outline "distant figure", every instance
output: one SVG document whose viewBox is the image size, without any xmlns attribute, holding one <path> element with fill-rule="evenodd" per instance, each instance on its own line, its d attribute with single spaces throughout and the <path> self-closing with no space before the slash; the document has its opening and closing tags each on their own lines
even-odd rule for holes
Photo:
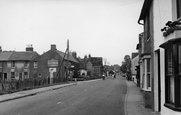
<svg viewBox="0 0 181 115">
<path fill-rule="evenodd" d="M 114 80 L 116 77 L 116 72 L 114 75 Z"/>
</svg>

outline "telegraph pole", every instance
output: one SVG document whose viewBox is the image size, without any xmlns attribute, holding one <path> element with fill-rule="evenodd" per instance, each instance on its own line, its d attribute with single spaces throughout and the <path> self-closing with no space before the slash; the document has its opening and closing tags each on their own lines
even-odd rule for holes
<svg viewBox="0 0 181 115">
<path fill-rule="evenodd" d="M 68 82 L 69 70 L 69 38 L 67 41 L 67 80 Z"/>
</svg>

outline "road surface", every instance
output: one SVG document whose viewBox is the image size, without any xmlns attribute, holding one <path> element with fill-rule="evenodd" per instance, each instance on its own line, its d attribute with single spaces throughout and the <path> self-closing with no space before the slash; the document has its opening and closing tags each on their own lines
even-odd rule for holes
<svg viewBox="0 0 181 115">
<path fill-rule="evenodd" d="M 0 103 L 0 115 L 124 115 L 124 105 L 125 97 L 127 90 L 127 88 L 125 78 L 121 77 L 122 76 L 117 76 L 117 78 L 115 79 L 108 78 L 104 80 L 100 80 L 91 82 L 80 83 L 77 85 L 66 87 L 59 89 L 50 91 L 32 96 L 27 97 L 10 101 L 6 102 Z"/>
</svg>

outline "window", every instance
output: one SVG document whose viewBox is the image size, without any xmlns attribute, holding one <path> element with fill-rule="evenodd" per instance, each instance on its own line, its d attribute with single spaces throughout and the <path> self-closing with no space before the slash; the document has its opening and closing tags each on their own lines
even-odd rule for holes
<svg viewBox="0 0 181 115">
<path fill-rule="evenodd" d="M 165 106 L 169 108 L 177 111 L 181 111 L 181 44 L 173 44 L 166 48 L 165 49 Z"/>
<path fill-rule="evenodd" d="M 145 60 L 144 58 L 142 68 L 143 72 L 142 81 L 142 88 L 146 87 L 145 86 Z"/>
<path fill-rule="evenodd" d="M 24 65 L 25 68 L 28 68 L 28 62 L 25 62 Z"/>
<path fill-rule="evenodd" d="M 181 16 L 181 1 L 179 0 L 177 0 L 177 18 L 180 18 Z"/>
<path fill-rule="evenodd" d="M 15 72 L 11 72 L 11 79 L 15 79 Z"/>
<path fill-rule="evenodd" d="M 3 65 L 1 61 L 0 63 L 0 68 L 2 68 L 2 64 Z"/>
<path fill-rule="evenodd" d="M 37 68 L 38 64 L 38 62 L 34 62 L 34 68 Z"/>
<path fill-rule="evenodd" d="M 150 38 L 150 15 L 148 14 L 146 18 L 146 40 L 148 41 Z"/>
<path fill-rule="evenodd" d="M 24 79 L 28 79 L 28 72 L 24 72 Z"/>
<path fill-rule="evenodd" d="M 143 85 L 142 86 L 143 89 L 147 90 L 151 90 L 151 67 L 150 56 L 145 56 L 143 60 L 143 66 L 141 67 L 143 67 L 142 71 L 143 69 L 142 81 Z"/>
<path fill-rule="evenodd" d="M 166 53 L 167 57 L 166 58 L 167 62 L 166 60 L 166 70 L 167 68 L 166 73 L 166 80 L 167 78 L 166 83 L 167 81 L 166 85 L 167 83 L 166 87 L 168 90 L 166 96 L 167 94 L 167 102 L 170 103 L 174 103 L 174 75 L 173 68 L 174 70 L 173 65 L 173 56 L 172 58 L 173 54 L 173 50 L 172 52 L 173 48 L 172 47 L 168 49 L 167 48 Z"/>
<path fill-rule="evenodd" d="M 150 72 L 150 68 L 151 64 L 150 63 L 150 59 L 148 57 L 147 62 L 147 89 L 151 87 L 151 81 Z"/>
<path fill-rule="evenodd" d="M 15 62 L 13 60 L 11 67 L 14 68 L 15 68 Z"/>
</svg>

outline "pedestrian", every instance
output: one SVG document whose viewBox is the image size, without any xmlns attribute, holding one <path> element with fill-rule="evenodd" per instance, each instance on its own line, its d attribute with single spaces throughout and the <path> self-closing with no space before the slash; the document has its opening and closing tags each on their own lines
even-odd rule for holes
<svg viewBox="0 0 181 115">
<path fill-rule="evenodd" d="M 114 80 L 116 77 L 116 72 L 114 75 Z"/>
</svg>

